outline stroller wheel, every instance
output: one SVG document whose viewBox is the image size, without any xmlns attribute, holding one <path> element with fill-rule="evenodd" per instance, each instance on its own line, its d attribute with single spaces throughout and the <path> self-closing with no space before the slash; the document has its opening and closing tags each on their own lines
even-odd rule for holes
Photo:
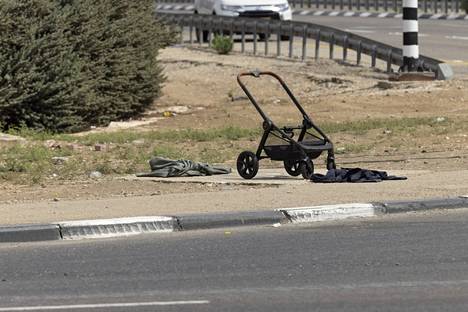
<svg viewBox="0 0 468 312">
<path fill-rule="evenodd" d="M 302 161 L 301 164 L 301 172 L 304 179 L 310 180 L 312 176 L 314 173 L 314 166 L 312 161 L 308 160 L 306 161 Z"/>
<path fill-rule="evenodd" d="M 259 163 L 256 155 L 252 152 L 248 151 L 243 151 L 245 152 L 240 153 L 237 160 L 237 170 L 240 176 L 244 178 L 245 179 L 252 179 L 257 174 L 259 167 Z"/>
<path fill-rule="evenodd" d="M 301 170 L 300 162 L 299 161 L 291 160 L 286 160 L 282 163 L 284 163 L 284 167 L 287 172 L 290 176 L 298 176 L 302 173 Z"/>
</svg>

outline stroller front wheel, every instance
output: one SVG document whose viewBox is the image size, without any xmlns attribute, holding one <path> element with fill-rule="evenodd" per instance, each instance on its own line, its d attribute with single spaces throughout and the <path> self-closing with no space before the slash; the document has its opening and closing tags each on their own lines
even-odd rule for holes
<svg viewBox="0 0 468 312">
<path fill-rule="evenodd" d="M 295 160 L 286 160 L 282 163 L 284 163 L 284 167 L 286 171 L 290 176 L 294 176 L 294 177 L 298 176 L 302 173 L 301 170 L 301 164 L 299 161 Z"/>
<path fill-rule="evenodd" d="M 243 151 L 245 152 L 240 153 L 237 160 L 237 170 L 240 176 L 244 178 L 245 179 L 251 179 L 257 175 L 259 167 L 259 162 L 257 157 L 253 152 L 247 151 Z"/>
<path fill-rule="evenodd" d="M 314 166 L 312 161 L 308 159 L 309 160 L 303 161 L 301 163 L 301 172 L 304 179 L 310 180 L 312 176 L 314 173 Z"/>
</svg>

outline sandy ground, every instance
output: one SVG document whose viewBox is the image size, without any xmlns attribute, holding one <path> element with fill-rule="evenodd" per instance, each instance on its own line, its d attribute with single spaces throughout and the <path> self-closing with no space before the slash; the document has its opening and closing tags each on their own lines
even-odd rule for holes
<svg viewBox="0 0 468 312">
<path fill-rule="evenodd" d="M 420 197 L 451 196 L 468 191 L 468 174 L 463 170 L 468 169 L 468 134 L 465 129 L 455 129 L 449 136 L 444 134 L 416 136 L 410 133 L 380 143 L 374 140 L 383 134 L 337 134 L 332 138 L 338 146 L 342 143 L 376 145 L 369 153 L 337 155 L 339 165 L 350 167 L 362 166 L 385 170 L 402 170 L 406 173 L 416 169 L 426 174 L 412 176 L 407 182 L 392 182 L 393 189 L 386 183 L 374 185 L 311 186 L 309 182 L 299 186 L 279 186 L 223 185 L 212 183 L 167 183 L 151 181 L 119 180 L 113 178 L 26 186 L 12 185 L 0 182 L 0 210 L 3 215 L 17 215 L 3 218 L 4 223 L 43 221 L 53 218 L 80 218 L 80 206 L 109 207 L 90 214 L 97 217 L 122 216 L 126 214 L 186 212 L 238 209 L 255 209 L 268 206 L 315 204 L 347 201 Z M 160 56 L 167 78 L 162 97 L 155 102 L 155 106 L 142 120 L 129 122 L 93 131 L 110 131 L 114 129 L 135 127 L 142 131 L 150 129 L 212 128 L 233 125 L 246 128 L 261 127 L 261 120 L 254 108 L 245 98 L 236 81 L 238 72 L 259 68 L 276 72 L 281 75 L 316 122 L 342 122 L 380 118 L 426 117 L 456 120 L 468 118 L 468 79 L 462 78 L 450 81 L 399 83 L 389 83 L 386 74 L 368 68 L 346 65 L 328 60 L 302 62 L 270 57 L 255 57 L 237 54 L 221 56 L 205 49 L 174 47 L 163 50 Z M 262 107 L 277 123 L 296 124 L 300 117 L 277 86 L 270 79 L 252 80 L 248 83 Z M 170 118 L 161 117 L 161 112 L 172 107 L 184 109 Z M 249 204 L 241 207 L 236 203 L 238 198 Z M 247 142 L 253 148 L 258 142 Z M 400 142 L 404 148 L 393 147 Z M 207 198 L 218 198 L 214 202 Z M 95 201 L 86 204 L 87 199 Z"/>
<path fill-rule="evenodd" d="M 50 200 L 9 203 L 0 203 L 0 213 L 2 217 L 1 224 L 10 224 L 48 222 L 55 222 L 67 220 L 162 215 L 172 216 L 177 215 L 237 211 L 270 210 L 280 208 L 303 207 L 313 205 L 331 204 L 355 202 L 367 202 L 448 197 L 468 195 L 468 170 L 434 172 L 426 170 L 396 171 L 392 173 L 408 176 L 408 181 L 386 181 L 379 183 L 331 184 L 318 184 L 299 179 L 285 177 L 283 170 L 266 169 L 260 171 L 258 179 L 265 183 L 260 187 L 253 185 L 243 185 L 241 189 L 234 181 L 245 183 L 240 177 L 229 179 L 229 184 L 204 183 L 201 190 L 198 183 L 190 183 L 190 179 L 180 179 L 186 183 L 155 184 L 155 188 L 174 187 L 175 193 L 122 197 L 117 196 L 109 197 L 104 194 L 99 199 L 62 199 L 58 201 Z M 273 176 L 286 181 L 282 186 L 274 185 L 266 186 Z M 210 180 L 219 182 L 224 177 L 218 177 Z M 143 185 L 139 182 L 133 185 Z"/>
</svg>

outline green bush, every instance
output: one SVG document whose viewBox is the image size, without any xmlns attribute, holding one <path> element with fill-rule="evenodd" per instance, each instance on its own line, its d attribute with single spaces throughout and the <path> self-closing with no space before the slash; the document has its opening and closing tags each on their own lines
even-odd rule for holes
<svg viewBox="0 0 468 312">
<path fill-rule="evenodd" d="M 215 35 L 215 36 L 212 43 L 213 47 L 218 53 L 219 54 L 227 54 L 232 51 L 233 45 L 233 41 L 230 37 L 226 36 L 219 35 Z"/>
<path fill-rule="evenodd" d="M 175 39 L 174 32 L 153 17 L 153 0 L 0 0 L 0 90 L 0 124 L 3 130 L 23 126 L 36 129 L 45 129 L 56 132 L 70 132 L 108 124 L 112 120 L 126 119 L 142 113 L 160 95 L 160 85 L 164 78 L 156 57 L 159 49 L 168 45 Z"/>
<path fill-rule="evenodd" d="M 468 0 L 462 0 L 461 6 L 463 10 L 464 9 L 467 14 L 468 14 Z"/>
</svg>

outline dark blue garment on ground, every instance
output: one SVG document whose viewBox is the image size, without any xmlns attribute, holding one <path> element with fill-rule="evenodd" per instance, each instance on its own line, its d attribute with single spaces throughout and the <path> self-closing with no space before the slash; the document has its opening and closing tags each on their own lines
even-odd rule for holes
<svg viewBox="0 0 468 312">
<path fill-rule="evenodd" d="M 340 169 L 333 169 L 329 170 L 325 175 L 321 174 L 316 174 L 312 175 L 311 180 L 316 183 L 343 183 L 347 182 L 353 183 L 376 182 L 380 182 L 384 180 L 406 180 L 406 177 L 390 176 L 384 171 L 371 170 L 358 168 L 342 168 Z"/>
</svg>

